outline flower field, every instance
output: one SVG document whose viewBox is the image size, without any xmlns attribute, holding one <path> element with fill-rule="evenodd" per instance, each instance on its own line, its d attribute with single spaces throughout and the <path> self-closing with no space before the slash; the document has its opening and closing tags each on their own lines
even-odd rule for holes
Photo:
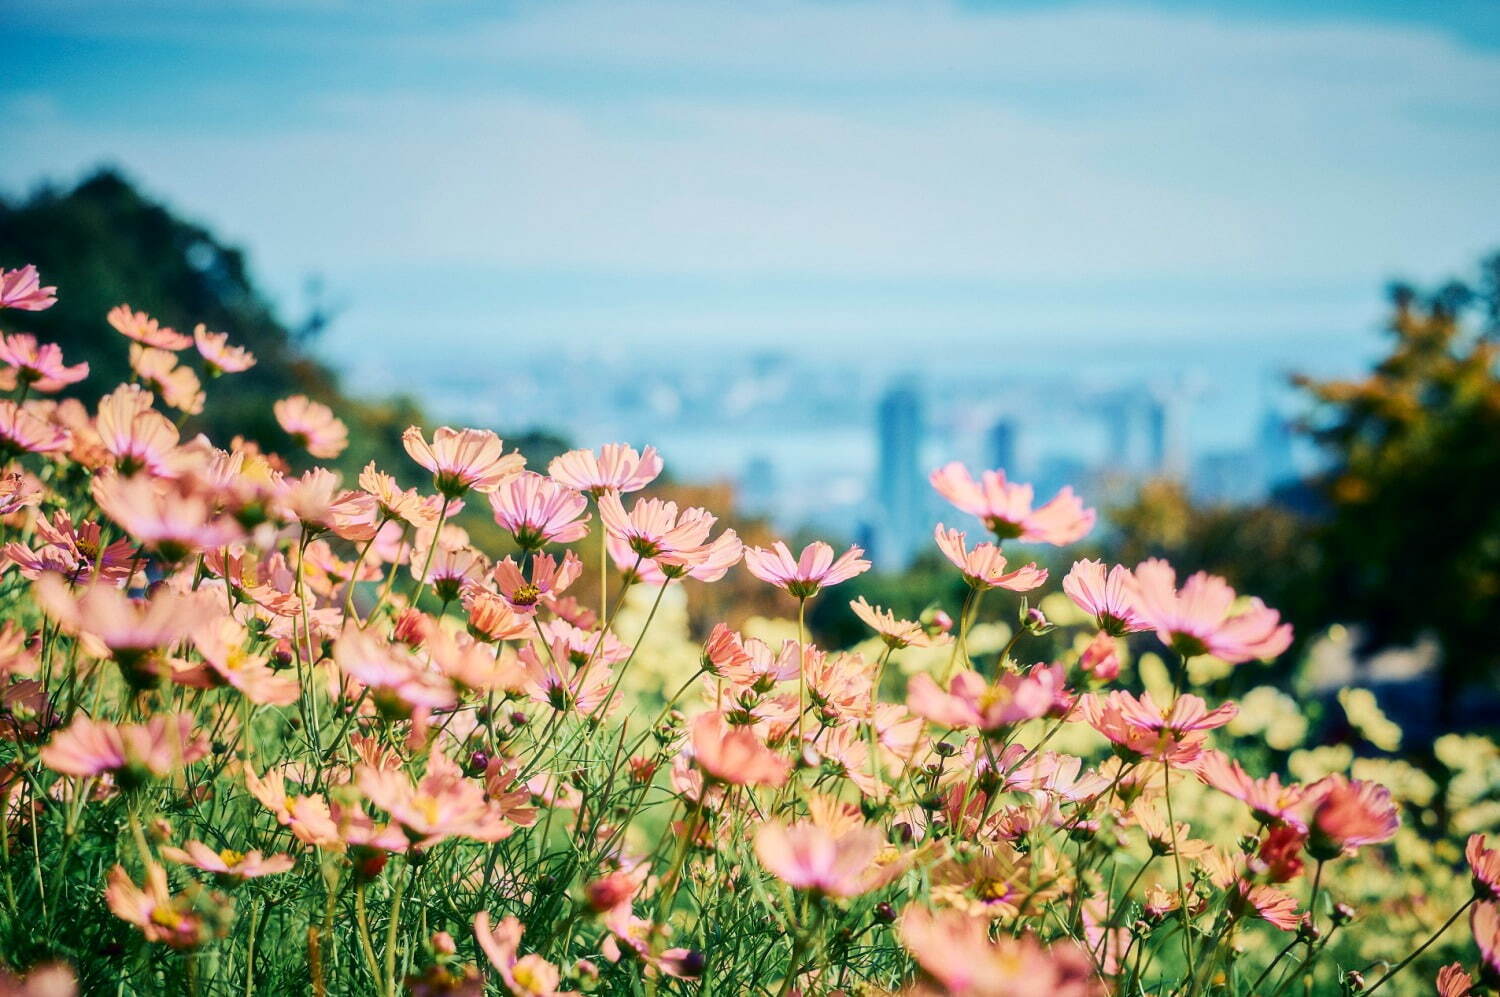
<svg viewBox="0 0 1500 997">
<path fill-rule="evenodd" d="M 1500 748 L 1480 736 L 1441 737 L 1436 775 L 1395 755 L 1309 742 L 1304 704 L 1268 685 L 1231 700 L 1215 693 L 1226 674 L 1282 655 L 1293 636 L 1275 609 L 1205 573 L 1183 578 L 1159 558 L 1130 567 L 1080 559 L 1058 580 L 1016 550 L 1077 545 L 1097 516 L 1070 488 L 1041 502 L 1029 486 L 950 463 L 930 479 L 954 509 L 933 540 L 968 596 L 908 621 L 862 599 L 844 600 L 870 636 L 853 649 L 816 646 L 807 611 L 871 567 L 857 547 L 747 547 L 709 511 L 647 496 L 663 465 L 652 447 L 571 451 L 536 469 L 489 430 L 410 427 L 403 436 L 408 468 L 366 467 L 349 481 L 315 462 L 337 459 L 351 435 L 334 410 L 299 394 L 276 403 L 275 419 L 301 451 L 278 455 L 247 439 L 209 440 L 181 430 L 256 359 L 204 325 L 183 334 L 124 304 L 99 318 L 101 334 L 128 338 L 133 376 L 91 409 L 64 394 L 90 367 L 17 328 L 59 294 L 30 267 L 0 272 L 0 739 L 0 891 L 0 994 L 767 994 L 1138 995 L 1477 994 L 1500 987 L 1500 841 Z M 734 571 L 780 591 L 781 617 L 692 634 L 685 602 Z M 1340 696 L 1369 743 L 1394 749 L 1401 735 L 1361 691 Z M 481 510 L 508 539 L 504 550 L 480 551 L 453 517 Z"/>
</svg>

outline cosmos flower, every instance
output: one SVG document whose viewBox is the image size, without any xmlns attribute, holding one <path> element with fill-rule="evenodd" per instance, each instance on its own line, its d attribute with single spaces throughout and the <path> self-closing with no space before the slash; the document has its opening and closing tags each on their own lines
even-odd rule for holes
<svg viewBox="0 0 1500 997">
<path fill-rule="evenodd" d="M 1107 696 L 1091 695 L 1082 697 L 1082 713 L 1085 720 L 1114 744 L 1117 750 L 1127 757 L 1144 758 L 1179 765 L 1187 765 L 1197 760 L 1204 750 L 1206 731 L 1228 723 L 1238 711 L 1234 704 L 1226 704 L 1210 712 L 1199 697 L 1188 695 L 1180 696 L 1169 711 L 1163 711 L 1146 692 L 1139 700 L 1125 692 L 1116 690 Z"/>
<path fill-rule="evenodd" d="M 144 600 L 134 600 L 112 585 L 96 584 L 75 592 L 60 576 L 48 573 L 38 578 L 34 587 L 38 602 L 68 633 L 87 633 L 96 637 L 124 664 L 175 643 L 222 610 L 205 591 L 181 593 L 167 588 Z"/>
<path fill-rule="evenodd" d="M 1286 650 L 1292 639 L 1292 625 L 1280 623 L 1279 614 L 1253 597 L 1245 609 L 1235 612 L 1236 593 L 1222 578 L 1201 572 L 1195 573 L 1177 590 L 1175 570 L 1164 560 L 1152 559 L 1141 563 L 1133 573 L 1135 606 L 1140 616 L 1165 644 L 1187 658 L 1205 653 L 1232 664 L 1255 659 L 1272 659 Z"/>
<path fill-rule="evenodd" d="M 130 365 L 137 378 L 146 386 L 157 393 L 165 404 L 186 414 L 195 415 L 202 412 L 206 397 L 197 374 L 191 367 L 180 363 L 176 355 L 168 351 L 135 343 L 130 348 Z"/>
<path fill-rule="evenodd" d="M 1480 980 L 1490 987 L 1500 987 L 1500 904 L 1489 902 L 1475 904 L 1470 911 L 1470 922 L 1472 934 L 1480 952 Z"/>
<path fill-rule="evenodd" d="M 538 605 L 544 598 L 559 594 L 570 586 L 582 573 L 583 565 L 577 554 L 570 550 L 565 553 L 560 562 L 549 555 L 536 555 L 531 558 L 530 566 L 531 578 L 527 578 L 513 558 L 507 557 L 496 565 L 492 573 L 501 595 L 515 612 L 528 615 L 535 614 Z"/>
<path fill-rule="evenodd" d="M 1485 902 L 1500 901 L 1500 849 L 1487 848 L 1485 835 L 1475 833 L 1467 839 L 1465 854 L 1469 864 L 1476 897 Z"/>
<path fill-rule="evenodd" d="M 66 728 L 56 733 L 39 754 L 44 765 L 61 774 L 76 777 L 93 776 L 107 773 L 139 779 L 160 778 L 207 755 L 209 746 L 207 738 L 193 733 L 194 717 L 189 712 L 174 715 L 156 714 L 143 724 L 112 724 L 80 715 Z"/>
<path fill-rule="evenodd" d="M 933 985 L 919 984 L 915 994 L 957 997 L 1097 997 L 1106 991 L 1096 979 L 1091 957 L 1077 944 L 1063 940 L 1046 948 L 1031 934 L 1016 936 L 1004 933 L 992 939 L 989 917 L 976 917 L 957 910 L 930 911 L 914 905 L 905 909 L 898 925 L 900 940 L 916 961 L 924 979 Z"/>
<path fill-rule="evenodd" d="M 262 779 L 247 764 L 243 776 L 247 790 L 267 809 L 275 815 L 278 823 L 290 830 L 297 839 L 311 846 L 341 850 L 346 847 L 346 830 L 335 820 L 326 799 L 316 795 L 290 795 L 286 790 L 284 775 L 280 772 L 267 772 Z"/>
<path fill-rule="evenodd" d="M 1307 787 L 1310 809 L 1308 850 L 1315 858 L 1328 859 L 1341 855 L 1351 855 L 1360 847 L 1386 841 L 1394 837 L 1399 827 L 1399 814 L 1388 789 L 1376 783 L 1362 780 L 1351 780 L 1339 774 L 1332 774 Z"/>
<path fill-rule="evenodd" d="M 1006 671 L 992 684 L 975 672 L 963 669 L 953 676 L 947 692 L 942 691 L 929 674 L 917 674 L 908 685 L 907 703 L 912 712 L 942 726 L 954 728 L 974 728 L 987 735 L 999 733 L 1018 723 L 1045 715 L 1053 704 L 1055 673 L 1049 669 L 1037 669 L 1026 675 Z"/>
<path fill-rule="evenodd" d="M 355 779 L 358 788 L 371 803 L 388 813 L 395 824 L 400 827 L 415 846 L 427 848 L 449 837 L 459 836 L 487 842 L 500 841 L 515 830 L 489 800 L 482 785 L 465 778 L 458 765 L 441 752 L 435 751 L 429 755 L 424 776 L 414 785 L 404 772 L 363 765 L 357 767 Z"/>
<path fill-rule="evenodd" d="M 1121 664 L 1118 639 L 1102 629 L 1090 641 L 1081 654 L 1079 662 L 1081 668 L 1100 682 L 1112 681 L 1119 676 Z"/>
<path fill-rule="evenodd" d="M 175 896 L 170 893 L 165 868 L 153 863 L 147 866 L 145 889 L 134 883 L 122 865 L 115 865 L 108 874 L 105 898 L 107 905 L 116 916 L 138 927 L 147 941 L 161 943 L 176 949 L 193 949 L 227 929 L 228 905 L 220 898 L 206 897 L 210 910 L 204 911 L 187 895 Z"/>
<path fill-rule="evenodd" d="M 251 653 L 244 648 L 249 638 L 242 624 L 231 617 L 219 617 L 197 628 L 194 637 L 194 643 L 218 683 L 231 686 L 256 704 L 282 706 L 297 702 L 300 686 L 294 674 L 272 670 L 265 656 Z"/>
<path fill-rule="evenodd" d="M 519 920 L 514 915 L 508 915 L 493 927 L 488 912 L 482 910 L 475 915 L 473 926 L 478 944 L 491 964 L 500 975 L 507 990 L 515 997 L 578 997 L 575 991 L 561 991 L 557 989 L 561 982 L 561 972 L 556 966 L 534 953 L 518 957 L 519 946 L 524 930 Z"/>
<path fill-rule="evenodd" d="M 919 622 L 897 619 L 892 612 L 870 604 L 862 596 L 850 603 L 850 607 L 859 618 L 874 630 L 886 644 L 894 649 L 909 647 L 923 648 L 944 645 L 952 639 L 945 633 L 932 634 Z"/>
<path fill-rule="evenodd" d="M 107 516 L 144 546 L 154 551 L 169 563 L 175 563 L 200 550 L 224 546 L 240 537 L 241 529 L 233 520 L 221 514 L 212 500 L 186 479 L 180 481 L 107 473 L 96 475 L 91 484 L 92 497 Z"/>
<path fill-rule="evenodd" d="M 25 333 L 14 333 L 0 336 L 0 361 L 13 367 L 20 382 L 31 385 L 35 390 L 45 393 L 52 393 L 89 376 L 89 364 L 84 362 L 70 366 L 64 364 L 61 348 L 55 343 L 39 344 L 35 337 Z"/>
<path fill-rule="evenodd" d="M 0 458 L 6 457 L 7 453 L 50 453 L 68 448 L 71 437 L 66 430 L 40 419 L 24 406 L 9 400 L 0 400 Z"/>
<path fill-rule="evenodd" d="M 34 265 L 28 264 L 16 270 L 0 269 L 0 308 L 9 308 L 30 311 L 40 311 L 51 307 L 56 301 L 56 286 L 41 287 L 39 273 Z"/>
<path fill-rule="evenodd" d="M 1475 981 L 1471 975 L 1463 969 L 1459 963 L 1453 963 L 1440 969 L 1435 980 L 1438 997 L 1466 997 L 1470 994 Z"/>
<path fill-rule="evenodd" d="M 414 489 L 402 489 L 393 476 L 378 470 L 372 460 L 361 472 L 358 479 L 358 486 L 374 498 L 383 517 L 396 520 L 420 529 L 431 529 L 437 526 L 440 510 L 440 503 Z M 449 511 L 454 514 L 462 508 L 462 502 L 450 502 Z"/>
<path fill-rule="evenodd" d="M 1076 542 L 1091 530 L 1096 520 L 1095 510 L 1086 509 L 1070 487 L 1065 487 L 1050 501 L 1034 509 L 1032 485 L 1008 483 L 1003 470 L 984 471 L 977 482 L 960 462 L 951 462 L 930 475 L 931 485 L 955 507 L 977 517 L 1001 540 L 1012 539 L 1061 546 Z"/>
<path fill-rule="evenodd" d="M 191 338 L 161 324 L 143 311 L 135 311 L 124 303 L 110 310 L 106 317 L 110 325 L 123 335 L 136 342 L 156 349 L 173 351 L 180 350 L 192 345 Z"/>
<path fill-rule="evenodd" d="M 18 542 L 6 543 L 3 552 L 25 577 L 34 580 L 49 572 L 57 573 L 75 584 L 88 584 L 96 579 L 114 585 L 124 584 L 129 578 L 135 561 L 135 546 L 129 539 L 121 538 L 101 548 L 101 528 L 97 523 L 87 522 L 75 525 L 60 509 L 49 519 L 39 516 L 35 524 L 36 535 L 43 542 L 36 550 Z"/>
<path fill-rule="evenodd" d="M 715 518 L 702 509 L 694 507 L 679 511 L 675 502 L 653 499 L 637 500 L 627 514 L 620 498 L 611 491 L 600 495 L 598 502 L 601 519 L 609 535 L 621 542 L 640 559 L 672 558 L 694 553 L 706 544 Z"/>
<path fill-rule="evenodd" d="M 349 435 L 347 427 L 326 405 L 312 400 L 303 395 L 295 395 L 273 403 L 273 411 L 278 424 L 293 440 L 313 457 L 324 459 L 334 459 L 347 448 Z"/>
<path fill-rule="evenodd" d="M 145 469 L 155 476 L 168 473 L 179 439 L 179 433 L 175 425 L 153 407 L 153 395 L 138 385 L 130 384 L 121 386 L 99 401 L 96 428 L 102 445 L 115 460 L 115 466 L 122 474 L 129 475 Z"/>
<path fill-rule="evenodd" d="M 400 646 L 382 641 L 374 633 L 350 627 L 340 636 L 333 646 L 333 659 L 343 672 L 369 689 L 378 703 L 401 712 L 447 708 L 455 704 L 456 698 L 452 685 L 446 678 Z"/>
<path fill-rule="evenodd" d="M 1134 603 L 1134 580 L 1129 570 L 1118 564 L 1106 570 L 1102 562 L 1095 560 L 1080 560 L 1075 563 L 1063 582 L 1063 590 L 1078 607 L 1093 617 L 1101 631 L 1116 637 L 1150 628 L 1150 624 L 1139 614 Z"/>
<path fill-rule="evenodd" d="M 612 442 L 601 447 L 597 455 L 591 450 L 583 449 L 573 450 L 556 457 L 549 463 L 548 474 L 559 483 L 575 490 L 588 493 L 598 498 L 607 492 L 626 493 L 640 490 L 656 478 L 662 470 L 663 462 L 655 448 L 648 446 L 638 453 L 632 446 Z"/>
<path fill-rule="evenodd" d="M 536 473 L 523 471 L 500 484 L 488 496 L 495 522 L 510 533 L 518 546 L 525 552 L 537 551 L 550 543 L 571 544 L 588 534 L 587 501 L 583 494 Z"/>
<path fill-rule="evenodd" d="M 530 636 L 534 631 L 533 615 L 518 612 L 504 597 L 478 585 L 470 584 L 461 588 L 460 599 L 468 617 L 468 626 L 471 633 L 484 640 L 493 641 L 510 640 Z"/>
<path fill-rule="evenodd" d="M 799 558 L 794 559 L 785 542 L 776 541 L 771 549 L 757 547 L 745 548 L 744 555 L 745 565 L 756 578 L 780 588 L 800 599 L 812 598 L 823 588 L 852 578 L 869 570 L 872 564 L 863 558 L 863 549 L 854 545 L 835 560 L 833 547 L 821 541 L 815 541 L 804 548 Z"/>
<path fill-rule="evenodd" d="M 1284 931 L 1297 930 L 1302 920 L 1302 915 L 1298 912 L 1296 898 L 1270 885 L 1251 885 L 1242 881 L 1237 885 L 1242 898 L 1257 917 Z"/>
<path fill-rule="evenodd" d="M 755 837 L 756 855 L 764 867 L 793 888 L 836 898 L 848 898 L 870 892 L 890 882 L 905 870 L 906 864 L 893 856 L 883 863 L 876 860 L 887 847 L 884 833 L 878 828 L 863 824 L 837 834 L 811 821 L 799 821 L 789 825 L 775 821 L 762 825 Z"/>
<path fill-rule="evenodd" d="M 1306 787 L 1293 783 L 1284 785 L 1276 774 L 1260 779 L 1250 777 L 1240 764 L 1218 751 L 1206 751 L 1197 763 L 1197 774 L 1205 783 L 1246 804 L 1256 819 L 1263 824 L 1276 823 L 1291 825 L 1306 833 L 1307 828 L 1302 815 L 1303 804 L 1307 797 Z"/>
<path fill-rule="evenodd" d="M 1002 588 L 1019 592 L 1031 591 L 1045 582 L 1048 572 L 1033 563 L 1006 573 L 1007 561 L 997 545 L 987 542 L 978 544 L 971 552 L 966 547 L 966 537 L 963 532 L 946 529 L 940 522 L 935 529 L 935 539 L 940 550 L 960 571 L 970 587 L 979 590 Z"/>
<path fill-rule="evenodd" d="M 167 846 L 161 849 L 161 856 L 171 861 L 192 866 L 201 870 L 239 881 L 284 873 L 292 869 L 296 861 L 294 857 L 286 854 L 265 856 L 257 849 L 246 853 L 227 848 L 216 851 L 201 841 L 188 841 L 183 848 Z"/>
<path fill-rule="evenodd" d="M 255 355 L 243 347 L 228 346 L 228 333 L 208 331 L 204 324 L 198 323 L 194 329 L 193 340 L 210 373 L 214 375 L 243 372 L 256 364 Z"/>
<path fill-rule="evenodd" d="M 793 767 L 790 761 L 766 747 L 749 729 L 742 727 L 730 728 L 721 712 L 714 711 L 700 715 L 694 722 L 692 730 L 692 749 L 695 762 L 710 777 L 720 782 L 735 785 L 782 786 L 787 780 Z"/>
<path fill-rule="evenodd" d="M 504 481 L 522 470 L 526 459 L 518 453 L 504 454 L 502 440 L 492 431 L 475 429 L 456 430 L 446 426 L 435 429 L 431 443 L 425 439 L 419 427 L 411 426 L 403 433 L 402 442 L 409 456 L 434 475 L 434 485 L 438 492 L 450 498 L 458 498 L 471 489 L 484 493 L 492 492 Z"/>
</svg>

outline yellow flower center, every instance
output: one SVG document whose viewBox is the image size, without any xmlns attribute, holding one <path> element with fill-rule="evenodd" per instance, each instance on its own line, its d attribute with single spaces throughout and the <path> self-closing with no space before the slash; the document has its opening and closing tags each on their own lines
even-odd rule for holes
<svg viewBox="0 0 1500 997">
<path fill-rule="evenodd" d="M 228 867 L 232 868 L 236 867 L 243 862 L 245 858 L 245 854 L 233 849 L 226 848 L 221 850 L 218 854 L 220 858 Z"/>
</svg>

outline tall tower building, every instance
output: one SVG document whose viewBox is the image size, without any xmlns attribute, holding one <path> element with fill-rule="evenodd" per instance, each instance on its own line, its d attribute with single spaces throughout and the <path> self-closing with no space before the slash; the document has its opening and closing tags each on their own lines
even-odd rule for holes
<svg viewBox="0 0 1500 997">
<path fill-rule="evenodd" d="M 1018 428 L 1016 422 L 1009 418 L 1001 418 L 994 423 L 987 434 L 986 459 L 985 467 L 1004 470 L 1008 478 L 1014 480 L 1018 473 L 1017 462 Z"/>
<path fill-rule="evenodd" d="M 925 512 L 927 485 L 922 473 L 921 454 L 925 430 L 922 396 L 915 383 L 904 381 L 893 384 L 882 396 L 877 404 L 876 423 L 878 453 L 876 493 L 880 508 L 880 522 L 873 554 L 882 568 L 899 569 L 905 567 L 922 542 L 927 530 Z"/>
</svg>

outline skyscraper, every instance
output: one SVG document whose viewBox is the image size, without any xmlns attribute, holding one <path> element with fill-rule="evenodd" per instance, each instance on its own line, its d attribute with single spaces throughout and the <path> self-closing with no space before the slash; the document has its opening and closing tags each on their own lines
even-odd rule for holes
<svg viewBox="0 0 1500 997">
<path fill-rule="evenodd" d="M 876 422 L 878 454 L 876 490 L 880 511 L 880 521 L 873 555 L 882 568 L 899 569 L 905 566 L 924 539 L 927 529 L 924 511 L 927 495 L 927 486 L 922 473 L 921 452 L 925 430 L 922 396 L 915 382 L 901 381 L 890 386 L 877 403 Z"/>
</svg>

